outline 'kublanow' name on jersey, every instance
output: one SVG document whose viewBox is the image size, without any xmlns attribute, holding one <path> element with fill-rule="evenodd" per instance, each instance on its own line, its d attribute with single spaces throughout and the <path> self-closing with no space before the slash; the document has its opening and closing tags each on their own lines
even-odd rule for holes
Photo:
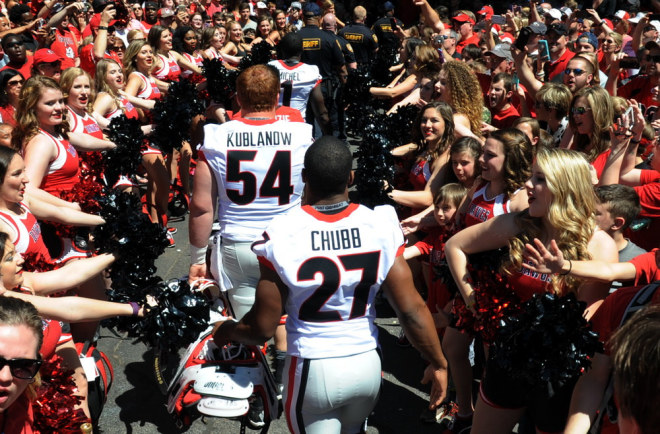
<svg viewBox="0 0 660 434">
<path fill-rule="evenodd" d="M 354 248 L 360 248 L 362 245 L 360 237 L 360 232 L 358 228 L 350 228 L 331 231 L 311 231 L 311 248 L 313 251 L 326 250 L 338 250 Z"/>
<path fill-rule="evenodd" d="M 253 147 L 276 146 L 290 146 L 292 142 L 292 134 L 278 131 L 264 131 L 260 132 L 231 132 L 227 134 L 227 147 Z"/>
</svg>

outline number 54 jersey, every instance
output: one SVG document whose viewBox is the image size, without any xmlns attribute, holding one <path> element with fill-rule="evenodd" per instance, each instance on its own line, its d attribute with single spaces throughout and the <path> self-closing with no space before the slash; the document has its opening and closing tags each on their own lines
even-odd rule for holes
<svg viewBox="0 0 660 434">
<path fill-rule="evenodd" d="M 394 209 L 388 205 L 372 209 L 352 203 L 347 208 L 336 214 L 324 214 L 309 206 L 298 208 L 274 219 L 263 235 L 263 239 L 253 243 L 252 248 L 261 262 L 275 270 L 289 290 L 286 302 L 287 320 L 286 324 L 288 353 L 295 356 L 311 359 L 348 356 L 377 348 L 377 329 L 374 323 L 375 315 L 374 298 L 398 255 L 403 254 L 404 238 Z"/>
<path fill-rule="evenodd" d="M 238 242 L 250 242 L 258 239 L 273 217 L 299 205 L 303 187 L 301 171 L 303 167 L 305 152 L 312 142 L 312 126 L 305 123 L 280 121 L 275 119 L 266 119 L 256 120 L 240 118 L 220 125 L 206 125 L 204 129 L 205 139 L 200 151 L 212 170 L 218 189 L 218 213 L 223 238 Z"/>
</svg>

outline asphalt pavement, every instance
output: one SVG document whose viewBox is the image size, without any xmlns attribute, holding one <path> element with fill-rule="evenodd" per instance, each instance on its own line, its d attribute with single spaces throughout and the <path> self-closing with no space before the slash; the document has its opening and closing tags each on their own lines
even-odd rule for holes
<svg viewBox="0 0 660 434">
<path fill-rule="evenodd" d="M 155 380 L 152 352 L 146 346 L 118 336 L 113 330 L 102 328 L 98 346 L 109 357 L 114 369 L 114 380 L 99 423 L 100 431 L 106 433 L 175 433 L 183 431 L 176 427 L 166 408 L 166 397 L 162 395 Z M 379 317 L 376 322 L 379 328 L 379 338 L 383 351 L 383 382 L 380 399 L 368 422 L 368 433 L 439 433 L 439 426 L 420 423 L 419 417 L 428 402 L 429 385 L 422 386 L 420 382 L 425 364 L 415 349 L 399 347 L 395 344 L 400 331 L 398 320 L 390 309 L 379 309 Z M 170 225 L 179 229 L 174 237 L 177 244 L 175 248 L 168 248 L 157 262 L 158 273 L 163 279 L 180 278 L 187 274 L 189 262 L 188 235 L 187 220 L 171 221 Z M 186 432 L 193 433 L 240 433 L 240 425 L 238 421 L 217 418 L 197 419 Z M 282 415 L 278 420 L 273 421 L 268 432 L 277 434 L 290 432 Z"/>
</svg>

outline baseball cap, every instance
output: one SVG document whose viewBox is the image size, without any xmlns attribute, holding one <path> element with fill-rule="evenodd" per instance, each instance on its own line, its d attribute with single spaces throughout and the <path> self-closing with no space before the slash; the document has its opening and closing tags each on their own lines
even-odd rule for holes
<svg viewBox="0 0 660 434">
<path fill-rule="evenodd" d="M 533 22 L 529 27 L 532 31 L 532 32 L 536 34 L 543 35 L 547 32 L 547 26 L 543 23 L 536 21 L 538 22 Z"/>
<path fill-rule="evenodd" d="M 511 33 L 505 32 L 500 35 L 500 39 L 503 43 L 507 43 L 512 44 L 515 40 L 514 36 Z"/>
<path fill-rule="evenodd" d="M 312 3 L 308 2 L 304 5 L 303 11 L 304 15 L 309 16 L 320 16 L 321 14 L 321 10 L 319 6 L 315 3 L 311 2 Z"/>
<path fill-rule="evenodd" d="M 555 8 L 553 8 L 546 12 L 546 14 L 557 20 L 561 20 L 562 16 L 562 15 L 561 11 Z"/>
<path fill-rule="evenodd" d="M 565 7 L 563 7 L 559 8 L 560 12 L 561 12 L 562 16 L 570 17 L 572 13 L 572 12 L 571 8 Z"/>
<path fill-rule="evenodd" d="M 158 9 L 158 4 L 155 2 L 151 1 L 147 1 L 145 4 L 145 10 L 149 8 L 154 9 Z"/>
<path fill-rule="evenodd" d="M 257 2 L 257 8 L 260 9 L 266 9 L 268 8 L 266 4 L 266 3 L 259 1 L 261 2 Z"/>
<path fill-rule="evenodd" d="M 384 10 L 387 11 L 391 11 L 395 9 L 394 4 L 392 2 L 388 1 L 384 3 Z"/>
<path fill-rule="evenodd" d="M 614 29 L 614 25 L 612 21 L 610 19 L 604 18 L 603 17 L 602 21 L 605 22 L 609 29 Z"/>
<path fill-rule="evenodd" d="M 100 25 L 101 18 L 101 14 L 94 14 L 91 19 L 90 18 L 89 25 L 91 30 L 96 30 Z M 116 23 L 116 19 L 109 22 L 109 27 L 113 27 L 113 24 Z"/>
<path fill-rule="evenodd" d="M 621 20 L 629 20 L 630 18 L 630 16 L 628 12 L 624 10 L 619 10 L 615 12 L 614 16 L 620 19 Z"/>
<path fill-rule="evenodd" d="M 60 57 L 52 50 L 45 48 L 37 50 L 34 54 L 33 59 L 33 64 L 48 63 L 52 63 L 57 61 L 61 61 Z"/>
<path fill-rule="evenodd" d="M 291 3 L 290 8 L 292 9 L 296 9 L 301 10 L 302 8 L 301 2 L 295 1 Z"/>
<path fill-rule="evenodd" d="M 654 21 L 650 21 L 649 24 L 650 25 L 654 27 L 655 27 L 656 30 L 660 32 L 660 21 L 656 20 L 652 20 Z"/>
<path fill-rule="evenodd" d="M 550 25 L 550 26 L 547 31 L 548 32 L 554 32 L 558 35 L 562 36 L 567 34 L 568 32 L 567 27 L 562 23 L 557 23 Z"/>
<path fill-rule="evenodd" d="M 174 12 L 171 9 L 167 8 L 161 8 L 158 12 L 158 16 L 161 18 L 165 18 L 172 17 L 174 16 Z"/>
<path fill-rule="evenodd" d="M 492 7 L 488 5 L 484 5 L 477 13 L 479 15 L 484 15 L 488 18 L 490 18 L 493 14 L 494 16 L 494 11 Z"/>
<path fill-rule="evenodd" d="M 243 27 L 243 31 L 252 30 L 256 31 L 257 26 L 255 21 L 249 20 L 248 21 Z"/>
<path fill-rule="evenodd" d="M 511 52 L 511 45 L 507 43 L 499 43 L 501 44 L 496 44 L 492 50 L 487 51 L 487 54 L 492 54 L 498 57 L 503 58 L 509 61 L 514 61 Z"/>
<path fill-rule="evenodd" d="M 578 38 L 578 42 L 579 41 L 586 39 L 588 43 L 594 47 L 597 51 L 599 45 L 598 42 L 596 35 L 591 32 L 585 32 L 581 34 L 580 34 Z"/>
<path fill-rule="evenodd" d="M 628 22 L 635 24 L 636 24 L 647 14 L 644 12 L 638 12 L 635 17 L 631 18 L 628 19 Z"/>
<path fill-rule="evenodd" d="M 462 23 L 469 22 L 474 25 L 475 24 L 474 20 L 464 13 L 462 13 L 452 17 L 452 20 L 457 21 Z"/>
</svg>

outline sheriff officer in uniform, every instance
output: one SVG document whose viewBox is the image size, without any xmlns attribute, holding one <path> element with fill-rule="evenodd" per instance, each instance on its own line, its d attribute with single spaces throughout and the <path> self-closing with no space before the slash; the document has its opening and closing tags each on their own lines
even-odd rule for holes
<svg viewBox="0 0 660 434">
<path fill-rule="evenodd" d="M 339 31 L 339 35 L 352 45 L 358 66 L 362 66 L 370 64 L 378 48 L 378 42 L 377 38 L 365 24 L 367 13 L 366 9 L 361 6 L 356 6 L 353 12 L 353 22 Z"/>
<path fill-rule="evenodd" d="M 303 44 L 302 62 L 318 66 L 322 78 L 321 89 L 326 107 L 329 113 L 334 136 L 339 134 L 339 128 L 337 114 L 337 93 L 341 83 L 345 82 L 347 74 L 344 57 L 335 36 L 320 29 L 321 8 L 314 3 L 306 3 L 303 10 L 305 25 L 299 32 L 302 38 Z M 320 137 L 320 129 L 316 128 L 315 135 Z"/>
</svg>

